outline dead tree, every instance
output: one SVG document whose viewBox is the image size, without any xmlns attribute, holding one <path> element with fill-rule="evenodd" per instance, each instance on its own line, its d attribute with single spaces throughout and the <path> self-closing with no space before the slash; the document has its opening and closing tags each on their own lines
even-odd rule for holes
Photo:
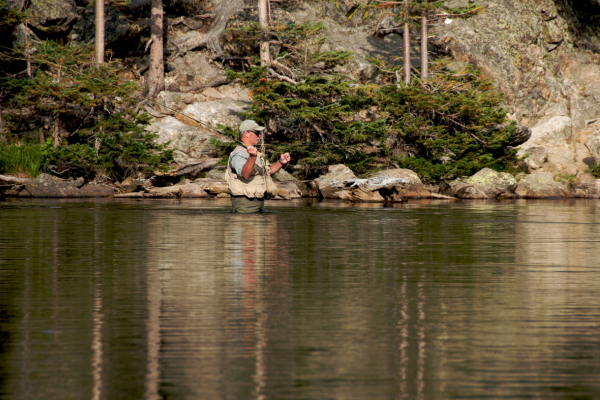
<svg viewBox="0 0 600 400">
<path fill-rule="evenodd" d="M 163 31 L 163 7 L 162 0 L 152 0 L 151 5 L 151 47 L 150 66 L 146 82 L 147 94 L 147 98 L 154 99 L 160 91 L 164 90 L 164 66 Z"/>
<path fill-rule="evenodd" d="M 411 72 L 410 47 L 410 38 L 409 15 L 409 0 L 404 0 L 405 15 L 404 34 L 404 59 L 405 81 L 406 84 L 410 84 Z"/>
<path fill-rule="evenodd" d="M 268 6 L 269 0 L 259 0 L 258 4 L 259 12 L 259 21 L 261 25 L 263 31 L 261 34 L 260 53 L 261 67 L 269 66 L 271 61 L 269 49 L 269 43 L 268 32 L 269 28 L 268 11 Z"/>
<path fill-rule="evenodd" d="M 427 25 L 428 23 L 427 14 L 427 10 L 424 6 L 422 10 L 421 23 L 422 24 L 421 31 L 421 79 L 424 80 L 428 78 L 428 29 Z M 425 4 L 428 1 L 424 0 Z"/>
<path fill-rule="evenodd" d="M 184 54 L 189 51 L 201 47 L 207 47 L 217 55 L 222 55 L 223 51 L 220 44 L 220 38 L 224 31 L 230 18 L 238 11 L 242 8 L 243 0 L 222 0 L 215 11 L 216 16 L 209 32 L 205 34 L 189 35 L 185 35 L 175 39 L 171 42 L 169 48 L 175 51 L 176 56 Z"/>
<path fill-rule="evenodd" d="M 105 31 L 104 8 L 104 0 L 96 0 L 95 15 L 95 56 L 97 64 L 101 64 L 104 62 L 105 46 Z"/>
</svg>

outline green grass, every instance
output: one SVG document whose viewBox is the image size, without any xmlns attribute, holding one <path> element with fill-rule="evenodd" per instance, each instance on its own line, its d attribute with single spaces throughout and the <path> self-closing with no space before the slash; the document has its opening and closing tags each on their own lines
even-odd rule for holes
<svg viewBox="0 0 600 400">
<path fill-rule="evenodd" d="M 0 144 L 0 173 L 17 175 L 25 177 L 36 177 L 42 172 L 43 158 L 42 146 L 34 144 L 12 144 L 8 145 Z"/>
</svg>

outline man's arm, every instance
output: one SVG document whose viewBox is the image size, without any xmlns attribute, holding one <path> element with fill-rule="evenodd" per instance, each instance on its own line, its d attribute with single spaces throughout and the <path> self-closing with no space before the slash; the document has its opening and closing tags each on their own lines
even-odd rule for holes
<svg viewBox="0 0 600 400">
<path fill-rule="evenodd" d="M 244 165 L 242 169 L 242 174 L 241 174 L 244 179 L 249 179 L 254 168 L 257 156 L 257 149 L 253 146 L 248 146 L 247 149 L 249 155 L 248 159 Z"/>
<path fill-rule="evenodd" d="M 272 175 L 279 171 L 281 168 L 291 160 L 289 153 L 283 153 L 275 163 L 271 164 L 270 169 L 270 174 Z"/>
</svg>

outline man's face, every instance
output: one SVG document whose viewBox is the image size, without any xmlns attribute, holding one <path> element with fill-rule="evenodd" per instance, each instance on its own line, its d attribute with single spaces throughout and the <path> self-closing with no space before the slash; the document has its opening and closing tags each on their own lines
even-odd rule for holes
<svg viewBox="0 0 600 400">
<path fill-rule="evenodd" d="M 260 136 L 261 132 L 259 131 L 249 130 L 251 131 L 245 131 L 244 135 L 244 139 L 243 142 L 249 145 L 253 146 L 258 144 L 260 140 Z"/>
</svg>

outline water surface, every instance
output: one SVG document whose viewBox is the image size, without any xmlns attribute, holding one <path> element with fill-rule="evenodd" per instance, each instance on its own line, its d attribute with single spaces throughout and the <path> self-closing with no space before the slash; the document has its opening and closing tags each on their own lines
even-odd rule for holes
<svg viewBox="0 0 600 400">
<path fill-rule="evenodd" d="M 379 205 L 305 201 L 268 203 L 269 213 L 253 215 L 230 214 L 228 200 L 133 201 L 15 200 L 0 203 L 0 399 L 441 399 L 600 398 L 600 214 L 597 201 L 417 202 L 386 208 Z"/>
</svg>

